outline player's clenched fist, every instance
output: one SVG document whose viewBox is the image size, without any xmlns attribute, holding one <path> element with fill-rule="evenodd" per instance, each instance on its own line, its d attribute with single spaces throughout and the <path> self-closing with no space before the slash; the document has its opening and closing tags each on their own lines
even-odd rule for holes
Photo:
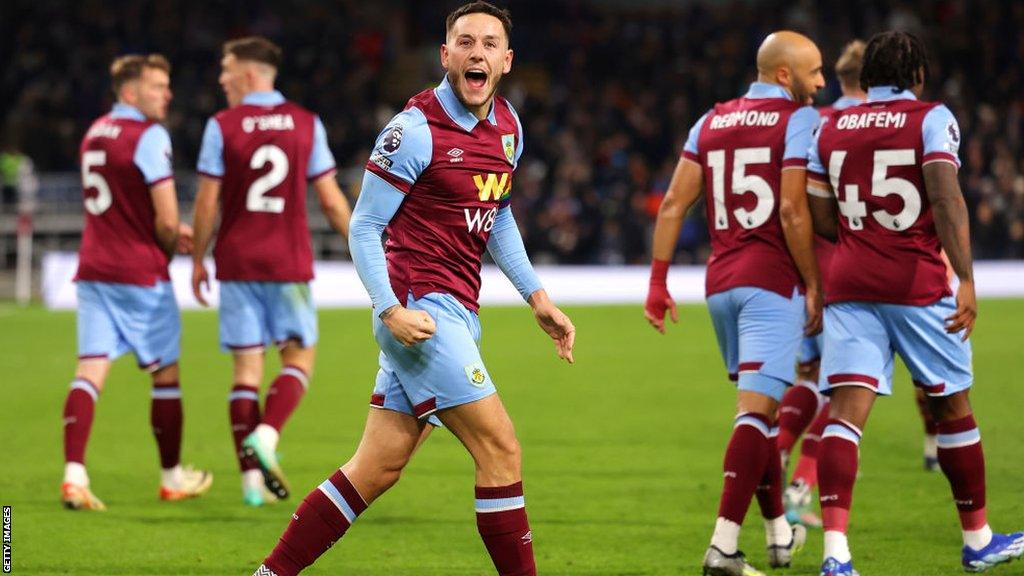
<svg viewBox="0 0 1024 576">
<path fill-rule="evenodd" d="M 403 306 L 397 305 L 387 310 L 380 315 L 381 319 L 391 332 L 395 339 L 405 346 L 412 346 L 430 339 L 436 331 L 436 325 L 434 319 L 424 310 L 409 310 Z"/>
<path fill-rule="evenodd" d="M 176 247 L 176 252 L 179 254 L 189 254 L 193 251 L 194 243 L 194 236 L 193 229 L 189 224 L 181 222 L 178 227 L 178 235 Z"/>
</svg>

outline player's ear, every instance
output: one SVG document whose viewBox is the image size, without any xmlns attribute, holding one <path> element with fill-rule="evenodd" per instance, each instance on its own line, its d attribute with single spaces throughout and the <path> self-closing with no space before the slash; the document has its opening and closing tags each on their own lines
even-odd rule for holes
<svg viewBox="0 0 1024 576">
<path fill-rule="evenodd" d="M 790 69 L 786 66 L 779 66 L 776 71 L 776 81 L 782 86 L 786 88 L 791 88 L 793 83 L 792 82 L 792 74 Z"/>
<path fill-rule="evenodd" d="M 505 55 L 503 67 L 503 74 L 508 74 L 511 70 L 513 58 L 514 54 L 512 49 L 508 49 Z"/>
<path fill-rule="evenodd" d="M 443 68 L 447 71 L 449 67 L 449 51 L 446 43 L 440 46 L 440 54 L 441 64 Z"/>
</svg>

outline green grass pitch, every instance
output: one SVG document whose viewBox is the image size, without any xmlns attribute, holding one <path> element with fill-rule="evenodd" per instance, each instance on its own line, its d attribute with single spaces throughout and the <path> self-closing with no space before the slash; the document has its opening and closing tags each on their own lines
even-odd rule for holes
<svg viewBox="0 0 1024 576">
<path fill-rule="evenodd" d="M 110 508 L 107 513 L 74 513 L 59 507 L 59 485 L 62 471 L 61 408 L 75 363 L 75 315 L 4 307 L 0 309 L 0 456 L 0 503 L 13 506 L 13 574 L 250 574 L 276 542 L 298 500 L 346 459 L 359 441 L 377 363 L 368 311 L 322 311 L 319 362 L 309 393 L 286 429 L 279 449 L 296 495 L 290 502 L 259 509 L 243 508 L 230 440 L 226 399 L 231 383 L 230 358 L 218 352 L 215 313 L 185 312 L 182 373 L 186 420 L 183 459 L 215 471 L 214 487 L 206 497 L 178 504 L 157 501 L 158 458 L 148 425 L 149 382 L 128 357 L 116 363 L 98 407 L 87 459 L 94 489 Z M 717 510 L 723 451 L 731 429 L 735 393 L 724 375 L 705 307 L 687 305 L 666 338 L 651 330 L 635 307 L 568 307 L 578 329 L 576 366 L 562 364 L 526 308 L 484 309 L 483 355 L 515 422 L 524 450 L 524 476 L 539 572 L 545 575 L 642 575 L 697 574 Z M 921 429 L 906 372 L 898 368 L 896 395 L 877 404 L 862 445 L 862 475 L 855 492 L 851 544 L 861 573 L 880 575 L 959 574 L 960 533 L 945 478 L 921 471 Z M 486 575 L 494 573 L 476 532 L 473 510 L 473 465 L 452 435 L 439 429 L 417 455 L 399 484 L 369 509 L 349 533 L 308 572 L 312 574 L 383 575 Z M 1024 301 L 983 301 L 974 342 L 977 381 L 973 398 L 985 441 L 991 522 L 996 530 L 1024 528 L 1024 425 L 1022 397 Z M 765 566 L 763 527 L 754 503 L 740 543 L 755 566 Z M 820 532 L 812 532 L 809 545 L 786 574 L 815 574 L 820 561 Z M 1024 574 L 1024 561 L 997 569 L 996 574 Z"/>
</svg>

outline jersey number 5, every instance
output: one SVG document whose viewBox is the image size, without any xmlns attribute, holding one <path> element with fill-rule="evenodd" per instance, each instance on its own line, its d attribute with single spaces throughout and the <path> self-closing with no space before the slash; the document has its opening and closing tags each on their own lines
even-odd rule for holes
<svg viewBox="0 0 1024 576">
<path fill-rule="evenodd" d="M 757 201 L 753 209 L 737 208 L 732 211 L 738 223 L 745 229 L 757 228 L 767 222 L 774 210 L 775 198 L 769 183 L 763 178 L 756 175 L 746 174 L 746 166 L 756 164 L 768 164 L 771 160 L 771 150 L 767 147 L 741 148 L 734 151 L 731 179 L 731 193 L 740 195 L 753 192 Z M 725 170 L 726 150 L 714 150 L 707 153 L 707 162 L 712 172 L 712 186 L 714 225 L 715 230 L 728 230 L 728 215 L 726 207 L 725 180 Z"/>
<path fill-rule="evenodd" d="M 82 156 L 81 164 L 82 182 L 84 189 L 94 188 L 97 192 L 96 196 L 85 198 L 84 205 L 87 211 L 91 214 L 98 216 L 104 213 L 112 205 L 112 194 L 106 179 L 99 173 L 92 170 L 93 167 L 100 167 L 106 165 L 106 152 L 101 150 L 86 151 Z"/>
<path fill-rule="evenodd" d="M 894 215 L 884 210 L 874 210 L 871 215 L 883 227 L 892 231 L 906 230 L 914 224 L 920 215 L 922 206 L 920 193 L 913 183 L 905 179 L 896 177 L 888 177 L 888 169 L 892 166 L 911 166 L 915 164 L 915 152 L 913 149 L 879 150 L 874 152 L 871 186 L 871 196 L 886 197 L 894 194 L 899 196 L 904 204 L 902 210 Z M 842 200 L 840 194 L 840 174 L 848 151 L 836 150 L 831 155 L 829 161 L 829 178 L 838 200 L 839 211 L 847 219 L 850 230 L 863 230 L 863 220 L 867 215 L 867 204 L 860 200 L 859 185 L 848 184 L 843 187 L 847 200 Z"/>
<path fill-rule="evenodd" d="M 248 190 L 246 200 L 246 207 L 248 211 L 280 214 L 284 211 L 285 199 L 280 197 L 266 196 L 268 192 L 279 185 L 286 179 L 289 169 L 288 157 L 280 147 L 267 144 L 256 149 L 250 161 L 250 168 L 254 170 L 262 169 L 268 162 L 271 166 L 271 170 L 251 183 Z"/>
</svg>

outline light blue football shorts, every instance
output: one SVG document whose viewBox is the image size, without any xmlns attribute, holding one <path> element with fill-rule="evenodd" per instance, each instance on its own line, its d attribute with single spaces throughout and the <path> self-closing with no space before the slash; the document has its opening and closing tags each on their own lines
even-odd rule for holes
<svg viewBox="0 0 1024 576">
<path fill-rule="evenodd" d="M 273 343 L 281 347 L 292 340 L 304 348 L 315 345 L 318 339 L 317 315 L 308 283 L 258 282 L 226 281 L 220 283 L 220 300 L 219 321 L 220 343 L 222 351 L 247 352 L 262 352 L 267 344 Z"/>
<path fill-rule="evenodd" d="M 379 359 L 380 366 L 371 400 L 371 406 L 412 415 L 417 418 L 430 418 L 430 424 L 441 425 L 433 414 L 437 411 L 473 402 L 496 393 L 496 389 L 482 361 L 479 346 L 481 331 L 478 315 L 470 311 L 451 295 L 444 293 L 429 293 L 416 300 L 410 293 L 406 307 L 411 310 L 424 310 L 435 320 L 436 332 L 430 339 L 410 347 L 403 346 L 375 314 L 373 321 L 374 336 L 381 348 Z"/>
<path fill-rule="evenodd" d="M 823 392 L 841 386 L 863 386 L 883 395 L 891 395 L 894 353 L 898 353 L 909 370 L 915 386 L 922 388 L 929 396 L 947 396 L 969 388 L 973 382 L 971 346 L 969 342 L 962 342 L 960 334 L 946 334 L 944 319 L 956 311 L 955 299 L 951 296 L 927 306 L 917 306 L 863 302 L 843 302 L 828 305 L 825 310 L 825 338 L 821 388 Z"/>
<path fill-rule="evenodd" d="M 114 360 L 128 352 L 133 352 L 141 369 L 151 372 L 176 363 L 180 355 L 181 325 L 179 311 L 171 283 L 164 281 L 151 286 L 85 281 L 78 281 L 76 287 L 78 304 L 77 321 L 78 354 L 80 360 L 103 359 Z"/>
<path fill-rule="evenodd" d="M 738 390 L 757 392 L 780 401 L 786 389 L 796 378 L 795 362 L 802 339 L 805 311 L 803 297 L 796 289 L 790 299 L 765 289 L 750 287 L 738 287 L 707 297 L 707 304 L 717 336 L 719 347 L 731 380 L 738 381 Z"/>
<path fill-rule="evenodd" d="M 803 366 L 809 365 L 821 359 L 822 355 L 824 336 L 822 332 L 814 336 L 804 336 L 801 343 L 798 355 L 798 363 Z"/>
</svg>

